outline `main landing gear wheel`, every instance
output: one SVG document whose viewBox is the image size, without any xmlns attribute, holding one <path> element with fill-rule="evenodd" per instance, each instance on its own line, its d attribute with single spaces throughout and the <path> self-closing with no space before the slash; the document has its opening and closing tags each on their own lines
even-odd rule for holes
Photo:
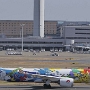
<svg viewBox="0 0 90 90">
<path fill-rule="evenodd" d="M 43 87 L 44 85 L 44 89 L 51 89 L 51 85 L 49 84 L 50 85 L 44 84 Z"/>
</svg>

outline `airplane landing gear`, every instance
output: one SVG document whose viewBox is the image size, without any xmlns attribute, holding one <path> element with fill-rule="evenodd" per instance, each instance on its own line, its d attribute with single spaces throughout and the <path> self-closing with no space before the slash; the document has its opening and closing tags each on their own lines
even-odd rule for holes
<svg viewBox="0 0 90 90">
<path fill-rule="evenodd" d="M 44 85 L 44 89 L 51 89 L 51 85 L 49 84 L 50 85 L 44 84 L 43 87 Z"/>
</svg>

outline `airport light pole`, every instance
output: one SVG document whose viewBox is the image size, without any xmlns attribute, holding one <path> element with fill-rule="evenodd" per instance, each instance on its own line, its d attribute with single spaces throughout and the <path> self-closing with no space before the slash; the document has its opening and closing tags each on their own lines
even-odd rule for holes
<svg viewBox="0 0 90 90">
<path fill-rule="evenodd" d="M 25 24 L 20 24 L 20 25 L 22 28 L 22 53 L 23 51 L 23 28 Z"/>
</svg>

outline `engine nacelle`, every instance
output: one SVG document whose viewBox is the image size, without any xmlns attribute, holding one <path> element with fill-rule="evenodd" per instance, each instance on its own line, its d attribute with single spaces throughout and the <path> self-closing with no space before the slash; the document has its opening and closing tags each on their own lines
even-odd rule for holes
<svg viewBox="0 0 90 90">
<path fill-rule="evenodd" d="M 74 80 L 71 78 L 62 78 L 64 79 L 60 79 L 60 86 L 63 87 L 73 87 Z"/>
</svg>

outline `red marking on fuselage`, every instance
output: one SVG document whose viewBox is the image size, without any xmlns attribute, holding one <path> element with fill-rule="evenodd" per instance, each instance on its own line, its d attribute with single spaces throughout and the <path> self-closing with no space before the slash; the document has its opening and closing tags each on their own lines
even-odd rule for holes
<svg viewBox="0 0 90 90">
<path fill-rule="evenodd" d="M 65 81 L 68 83 L 70 83 L 70 80 Z"/>
</svg>

